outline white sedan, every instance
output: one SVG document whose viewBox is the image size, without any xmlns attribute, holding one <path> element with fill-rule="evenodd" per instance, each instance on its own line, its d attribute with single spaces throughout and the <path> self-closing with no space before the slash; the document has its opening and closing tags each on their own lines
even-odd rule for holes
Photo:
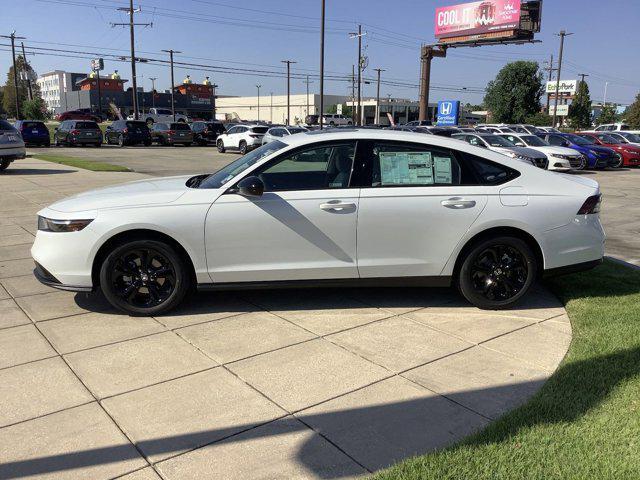
<svg viewBox="0 0 640 480">
<path fill-rule="evenodd" d="M 38 212 L 38 232 L 32 250 L 38 279 L 49 286 L 76 291 L 102 290 L 113 306 L 134 315 L 156 315 L 179 305 L 189 289 L 233 289 L 277 286 L 332 285 L 457 286 L 465 299 L 484 309 L 509 308 L 524 296 L 538 275 L 591 268 L 602 261 L 605 236 L 599 220 L 600 192 L 597 182 L 586 178 L 553 174 L 494 152 L 444 137 L 397 131 L 340 129 L 288 136 L 255 149 L 214 174 L 144 180 L 87 192 L 58 202 Z"/>
<path fill-rule="evenodd" d="M 548 170 L 552 170 L 566 172 L 573 169 L 580 170 L 584 169 L 587 164 L 587 159 L 580 153 L 575 150 L 570 148 L 552 145 L 535 135 L 529 134 L 502 134 L 499 135 L 516 145 L 533 149 L 545 154 L 548 158 Z"/>
</svg>

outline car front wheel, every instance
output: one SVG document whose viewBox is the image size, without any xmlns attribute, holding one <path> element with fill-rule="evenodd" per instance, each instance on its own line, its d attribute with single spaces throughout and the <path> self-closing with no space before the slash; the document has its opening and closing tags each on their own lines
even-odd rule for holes
<svg viewBox="0 0 640 480">
<path fill-rule="evenodd" d="M 537 263 L 536 258 L 531 249 L 524 240 L 514 237 L 503 236 L 483 240 L 475 244 L 466 255 L 458 273 L 458 287 L 463 296 L 471 303 L 481 309 L 499 309 L 510 308 L 524 296 L 534 282 L 537 270 Z"/>
<path fill-rule="evenodd" d="M 0 171 L 2 171 L 8 168 L 11 163 L 11 161 L 7 159 L 1 159 L 0 162 Z"/>
<path fill-rule="evenodd" d="M 185 262 L 174 248 L 165 242 L 139 239 L 119 244 L 109 253 L 101 265 L 100 274 L 100 283 L 102 291 L 109 302 L 116 308 L 132 315 L 157 315 L 170 310 L 178 305 L 183 299 L 189 288 L 190 278 Z"/>
<path fill-rule="evenodd" d="M 224 144 L 222 140 L 218 140 L 216 144 L 218 152 L 221 153 L 225 153 L 225 149 Z"/>
<path fill-rule="evenodd" d="M 239 144 L 239 150 L 242 155 L 245 155 L 247 152 L 247 144 L 243 139 Z"/>
</svg>

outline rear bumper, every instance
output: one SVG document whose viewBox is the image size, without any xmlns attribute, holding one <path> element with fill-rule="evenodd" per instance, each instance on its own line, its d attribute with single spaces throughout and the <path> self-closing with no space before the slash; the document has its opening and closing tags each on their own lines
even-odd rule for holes
<svg viewBox="0 0 640 480">
<path fill-rule="evenodd" d="M 12 161 L 18 159 L 22 159 L 26 158 L 26 150 L 24 146 L 19 147 L 5 148 L 0 147 L 0 159 L 7 160 L 7 159 Z"/>
<path fill-rule="evenodd" d="M 594 268 L 603 263 L 603 259 L 601 258 L 599 259 L 585 262 L 544 270 L 543 274 L 543 278 L 547 278 L 590 270 Z"/>
</svg>

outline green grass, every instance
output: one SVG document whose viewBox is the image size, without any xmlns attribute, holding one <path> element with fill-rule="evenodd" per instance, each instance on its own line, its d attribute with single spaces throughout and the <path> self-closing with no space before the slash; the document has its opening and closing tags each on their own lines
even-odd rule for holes
<svg viewBox="0 0 640 480">
<path fill-rule="evenodd" d="M 125 167 L 102 162 L 95 161 L 63 155 L 51 154 L 37 154 L 32 157 L 39 159 L 55 163 L 88 170 L 95 171 L 125 172 L 131 171 Z"/>
<path fill-rule="evenodd" d="M 407 460 L 374 476 L 376 480 L 443 479 L 545 479 L 640 479 L 640 271 L 607 260 L 603 265 L 592 271 L 554 279 L 548 285 L 565 304 L 573 329 L 573 340 L 568 353 L 558 370 L 529 402 L 489 425 L 485 430 L 447 449 Z"/>
</svg>

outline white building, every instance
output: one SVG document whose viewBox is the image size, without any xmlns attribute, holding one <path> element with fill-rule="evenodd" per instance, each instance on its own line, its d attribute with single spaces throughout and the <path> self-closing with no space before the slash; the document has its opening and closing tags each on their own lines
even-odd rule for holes
<svg viewBox="0 0 640 480">
<path fill-rule="evenodd" d="M 261 96 L 239 97 L 217 97 L 216 102 L 216 115 L 218 119 L 225 120 L 241 119 L 247 121 L 264 121 L 279 124 L 287 124 L 287 96 L 266 94 Z M 291 124 L 304 122 L 305 118 L 308 114 L 318 114 L 320 107 L 320 95 L 310 93 L 308 97 L 304 94 L 293 94 L 289 97 Z M 333 105 L 345 103 L 350 97 L 337 95 L 324 95 L 324 108 L 326 113 Z"/>
<path fill-rule="evenodd" d="M 68 102 L 68 96 L 70 92 L 78 90 L 75 84 L 80 79 L 84 78 L 88 75 L 84 73 L 73 73 L 60 70 L 56 70 L 39 76 L 36 82 L 40 89 L 42 97 L 49 110 L 55 113 L 60 113 L 60 111 L 65 109 Z"/>
</svg>

